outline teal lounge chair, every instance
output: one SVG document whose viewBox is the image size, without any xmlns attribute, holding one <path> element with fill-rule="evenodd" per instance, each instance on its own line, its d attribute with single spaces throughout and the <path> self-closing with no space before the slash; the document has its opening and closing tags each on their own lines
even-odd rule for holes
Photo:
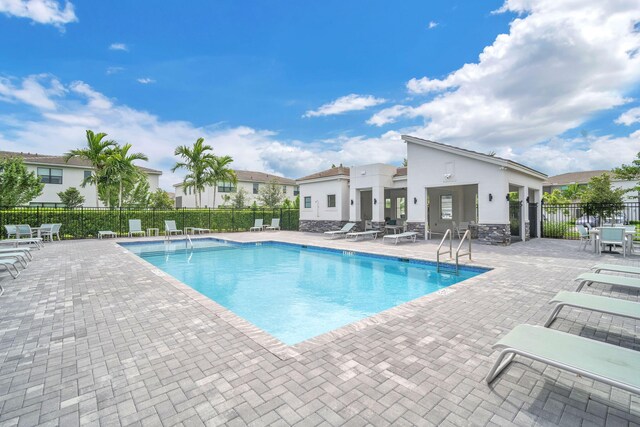
<svg viewBox="0 0 640 427">
<path fill-rule="evenodd" d="M 128 236 L 131 237 L 135 235 L 141 235 L 145 237 L 146 233 L 142 228 L 141 219 L 129 219 L 129 229 Z"/>
<path fill-rule="evenodd" d="M 497 360 L 486 377 L 486 382 L 491 383 L 510 363 L 516 355 L 522 356 L 595 380 L 623 389 L 636 394 L 640 394 L 640 352 L 540 326 L 522 324 L 517 326 L 496 343 L 493 347 L 502 349 Z"/>
<path fill-rule="evenodd" d="M 0 248 L 0 256 L 4 253 L 11 253 L 20 252 L 24 253 L 26 257 L 30 260 L 33 259 L 30 248 L 26 247 L 28 248 Z"/>
<path fill-rule="evenodd" d="M 580 282 L 576 290 L 578 293 L 585 285 L 589 286 L 593 283 L 600 283 L 613 286 L 618 286 L 633 289 L 640 289 L 640 279 L 620 276 L 592 273 L 583 273 L 576 278 L 575 280 Z"/>
<path fill-rule="evenodd" d="M 324 232 L 324 234 L 325 238 L 329 238 L 331 239 L 344 236 L 344 237 L 354 228 L 356 224 L 354 223 L 346 223 L 340 230 L 328 231 Z"/>
<path fill-rule="evenodd" d="M 620 273 L 631 274 L 640 274 L 640 268 L 622 265 L 612 264 L 598 264 L 590 268 L 595 273 L 599 273 L 603 271 L 608 271 Z"/>
<path fill-rule="evenodd" d="M 265 227 L 265 230 L 280 230 L 280 218 L 273 218 L 270 226 Z"/>
<path fill-rule="evenodd" d="M 249 231 L 262 231 L 263 229 L 263 219 L 255 219 L 253 227 L 250 227 Z"/>
<path fill-rule="evenodd" d="M 16 264 L 18 261 L 14 259 L 0 259 L 0 266 L 7 270 L 14 279 L 18 277 L 20 273 L 18 269 L 17 268 Z M 9 268 L 12 267 L 13 269 Z"/>
<path fill-rule="evenodd" d="M 584 293 L 561 291 L 549 302 L 557 304 L 544 326 L 549 327 L 553 322 L 562 308 L 566 306 L 585 309 L 607 314 L 616 315 L 640 320 L 640 303 Z"/>
</svg>

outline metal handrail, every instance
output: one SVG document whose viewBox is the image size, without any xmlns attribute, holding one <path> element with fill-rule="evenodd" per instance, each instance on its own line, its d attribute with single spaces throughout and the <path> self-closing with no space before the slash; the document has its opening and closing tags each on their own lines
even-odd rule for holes
<svg viewBox="0 0 640 427">
<path fill-rule="evenodd" d="M 447 229 L 438 247 L 437 252 L 437 272 L 441 271 L 440 270 L 440 255 L 448 252 L 449 254 L 449 258 L 452 258 L 452 233 L 451 229 Z M 442 252 L 441 249 L 448 235 L 449 239 L 449 249 Z"/>
<path fill-rule="evenodd" d="M 458 273 L 459 267 L 459 257 L 468 255 L 471 262 L 472 258 L 471 239 L 470 231 L 471 230 L 467 229 L 464 234 L 456 250 L 456 273 Z M 465 240 L 466 238 L 468 241 L 468 248 L 467 252 L 461 252 L 461 249 Z"/>
<path fill-rule="evenodd" d="M 193 243 L 189 235 L 190 234 L 185 234 L 185 249 L 188 245 L 187 244 L 187 240 L 191 246 L 192 251 L 194 247 L 193 244 Z"/>
</svg>

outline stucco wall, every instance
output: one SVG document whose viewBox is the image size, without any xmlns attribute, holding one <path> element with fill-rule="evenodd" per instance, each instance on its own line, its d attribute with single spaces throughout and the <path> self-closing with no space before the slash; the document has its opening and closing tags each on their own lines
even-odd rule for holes
<svg viewBox="0 0 640 427">
<path fill-rule="evenodd" d="M 234 192 L 222 193 L 216 190 L 215 199 L 216 197 L 215 204 L 213 199 L 214 195 L 214 191 L 212 186 L 206 186 L 202 194 L 202 207 L 218 207 L 224 204 L 224 196 L 227 195 L 232 198 L 236 196 Z M 241 181 L 236 184 L 236 191 L 239 191 L 242 187 L 246 193 L 246 202 L 247 206 L 251 205 L 254 201 L 257 201 L 257 194 L 253 194 L 253 182 Z M 181 185 L 175 188 L 176 197 L 182 196 L 182 207 L 196 207 L 196 198 L 195 191 L 191 190 L 192 194 L 185 194 Z M 286 190 L 284 194 L 284 198 L 289 198 L 292 202 L 296 196 L 294 196 L 295 185 L 286 185 Z M 267 185 L 266 183 L 259 183 L 260 186 Z"/>
<path fill-rule="evenodd" d="M 304 182 L 299 184 L 300 192 L 300 220 L 310 220 L 315 221 L 319 220 L 332 221 L 344 221 L 348 220 L 350 201 L 348 183 L 346 177 L 332 179 L 313 182 Z M 327 206 L 328 195 L 336 195 L 336 206 L 331 208 Z M 305 197 L 311 197 L 311 208 L 305 208 Z"/>
</svg>

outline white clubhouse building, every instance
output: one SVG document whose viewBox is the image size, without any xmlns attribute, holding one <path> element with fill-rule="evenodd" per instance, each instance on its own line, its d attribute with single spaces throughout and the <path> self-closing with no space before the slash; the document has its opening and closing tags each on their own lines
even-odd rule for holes
<svg viewBox="0 0 640 427">
<path fill-rule="evenodd" d="M 15 157 L 22 158 L 23 162 L 29 171 L 33 171 L 45 185 L 42 194 L 30 201 L 29 206 L 50 207 L 64 207 L 58 195 L 59 192 L 63 192 L 71 187 L 77 188 L 85 200 L 82 207 L 96 207 L 96 187 L 92 185 L 81 186 L 84 179 L 92 173 L 94 168 L 88 161 L 78 158 L 71 158 L 67 163 L 63 156 L 48 155 L 31 153 L 0 151 L 0 158 Z M 148 180 L 151 192 L 155 192 L 159 186 L 159 177 L 163 175 L 161 171 L 138 166 L 139 170 L 145 174 Z M 103 207 L 102 201 L 97 207 Z"/>
<path fill-rule="evenodd" d="M 294 200 L 298 193 L 298 187 L 295 180 L 261 172 L 240 170 L 235 170 L 237 181 L 236 185 L 224 182 L 218 183 L 214 201 L 214 190 L 212 186 L 206 186 L 205 190 L 202 194 L 202 200 L 201 207 L 205 208 L 207 207 L 216 208 L 226 204 L 230 205 L 230 201 L 224 200 L 228 197 L 233 197 L 238 190 L 244 189 L 246 193 L 245 205 L 250 205 L 256 200 L 261 187 L 273 182 L 282 187 L 283 199 L 287 199 Z M 185 192 L 182 183 L 174 184 L 175 192 L 175 204 L 177 208 L 186 207 L 196 207 L 196 193 L 194 189 L 189 189 Z"/>
<path fill-rule="evenodd" d="M 526 240 L 540 235 L 539 223 L 543 182 L 548 178 L 545 174 L 513 161 L 410 136 L 405 135 L 401 138 L 407 143 L 407 168 L 398 168 L 392 165 L 374 164 L 350 167 L 337 167 L 297 179 L 300 189 L 300 230 L 317 232 L 338 229 L 347 222 L 356 222 L 361 230 L 367 225 L 383 228 L 386 222 L 401 225 L 407 230 L 416 230 L 422 238 L 428 238 L 431 233 L 441 233 L 453 227 L 453 223 L 470 223 L 471 235 L 481 243 L 507 245 L 516 240 Z M 509 201 L 511 193 L 517 193 L 517 201 Z"/>
</svg>

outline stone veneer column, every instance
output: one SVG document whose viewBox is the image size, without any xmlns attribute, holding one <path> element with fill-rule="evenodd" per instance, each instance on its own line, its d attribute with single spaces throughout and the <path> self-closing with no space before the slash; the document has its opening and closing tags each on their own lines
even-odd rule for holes
<svg viewBox="0 0 640 427">
<path fill-rule="evenodd" d="M 529 241 L 531 238 L 531 226 L 530 221 L 527 220 L 525 223 L 525 230 L 524 241 Z"/>
<path fill-rule="evenodd" d="M 407 220 L 406 225 L 406 231 L 414 231 L 418 233 L 418 238 L 420 239 L 424 239 L 425 237 L 425 226 L 424 222 L 408 222 Z"/>
<path fill-rule="evenodd" d="M 506 246 L 511 244 L 510 224 L 477 224 L 478 236 L 477 242 L 481 244 L 496 245 Z"/>
<path fill-rule="evenodd" d="M 326 231 L 338 230 L 342 228 L 348 221 L 344 221 L 312 220 L 299 220 L 299 231 L 306 232 L 322 233 Z"/>
</svg>

